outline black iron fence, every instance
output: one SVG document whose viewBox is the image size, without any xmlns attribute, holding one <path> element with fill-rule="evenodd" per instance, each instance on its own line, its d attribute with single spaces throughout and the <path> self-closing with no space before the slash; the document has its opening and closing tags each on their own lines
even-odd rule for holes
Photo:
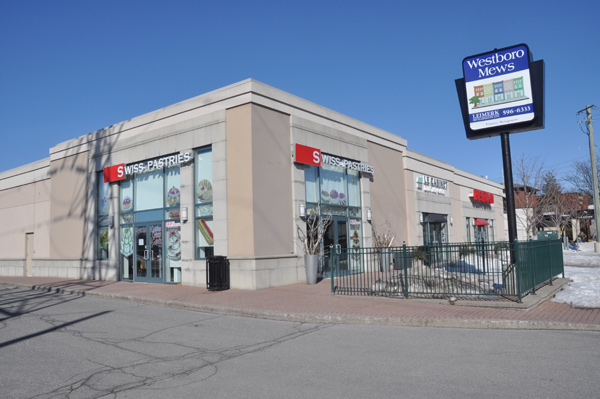
<svg viewBox="0 0 600 399">
<path fill-rule="evenodd" d="M 342 294 L 394 296 L 442 297 L 455 296 L 511 297 L 518 301 L 529 292 L 535 293 L 536 287 L 547 282 L 551 284 L 554 277 L 564 272 L 562 253 L 562 244 L 560 240 L 546 240 L 548 241 L 459 243 L 412 247 L 404 245 L 400 247 L 380 248 L 331 248 L 330 252 L 331 288 L 333 293 Z"/>
</svg>

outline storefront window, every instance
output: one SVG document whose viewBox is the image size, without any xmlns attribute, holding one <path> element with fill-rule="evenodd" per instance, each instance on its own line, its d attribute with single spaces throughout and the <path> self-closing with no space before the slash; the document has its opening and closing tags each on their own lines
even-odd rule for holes
<svg viewBox="0 0 600 399">
<path fill-rule="evenodd" d="M 104 173 L 100 172 L 98 175 L 98 193 L 97 202 L 98 206 L 97 233 L 97 259 L 101 260 L 108 259 L 108 253 L 109 213 L 110 191 L 109 183 L 104 183 Z"/>
<path fill-rule="evenodd" d="M 431 214 L 423 213 L 423 223 L 424 245 L 436 245 L 446 243 L 448 242 L 447 237 L 447 219 L 446 215 L 436 214 L 429 213 Z"/>
<path fill-rule="evenodd" d="M 347 178 L 348 184 L 348 205 L 350 206 L 357 207 L 361 207 L 360 188 L 360 183 L 359 185 L 360 177 L 360 172 L 353 170 L 348 170 L 348 174 Z"/>
<path fill-rule="evenodd" d="M 319 183 L 318 168 L 315 166 L 308 166 L 305 170 L 305 182 L 306 198 L 306 202 L 313 203 L 317 203 L 319 200 Z"/>
<path fill-rule="evenodd" d="M 180 203 L 180 167 L 171 167 L 166 170 L 165 176 L 166 178 L 166 186 L 165 201 L 166 207 L 179 207 Z"/>
<path fill-rule="evenodd" d="M 180 219 L 180 167 L 171 167 L 166 169 L 165 176 L 165 206 L 166 210 L 165 219 Z"/>
<path fill-rule="evenodd" d="M 488 237 L 489 232 L 488 228 L 490 225 L 489 221 L 486 219 L 479 218 L 475 218 L 474 229 L 475 240 L 476 242 L 480 242 L 485 241 L 486 243 L 489 239 L 489 235 Z"/>
<path fill-rule="evenodd" d="M 171 227 L 167 226 L 166 231 L 166 235 L 167 239 L 166 244 L 166 250 L 167 254 L 166 261 L 166 276 L 167 282 L 174 283 L 181 283 L 181 240 L 180 227 L 178 224 Z"/>
<path fill-rule="evenodd" d="M 320 272 L 322 276 L 329 276 L 331 272 L 329 261 L 329 254 L 330 246 L 340 246 L 349 250 L 347 257 L 340 261 L 335 269 L 347 273 L 358 273 L 361 269 L 360 249 L 362 245 L 362 234 L 360 172 L 355 170 L 327 164 L 323 164 L 321 167 L 309 166 L 304 169 L 305 181 L 306 209 L 307 215 L 314 215 L 322 218 L 331 217 L 332 221 L 327 228 L 322 244 L 321 250 L 323 254 L 321 261 Z"/>
<path fill-rule="evenodd" d="M 361 221 L 357 219 L 350 218 L 349 223 L 349 239 L 350 241 L 348 245 L 351 249 L 349 261 L 349 269 L 353 272 L 357 272 L 361 271 L 361 259 L 360 254 L 362 238 L 361 229 Z"/>
<path fill-rule="evenodd" d="M 134 208 L 136 212 L 153 209 L 162 208 L 163 204 L 164 188 L 163 186 L 164 172 L 162 168 L 140 173 L 135 174 L 134 196 Z"/>
<path fill-rule="evenodd" d="M 315 166 L 309 166 L 304 169 L 305 185 L 305 199 L 308 207 L 319 202 L 323 205 L 330 205 L 348 207 L 361 207 L 360 171 L 349 169 L 338 166 L 323 164 L 320 168 Z"/>
<path fill-rule="evenodd" d="M 479 225 L 475 226 L 475 238 L 476 242 L 483 242 L 488 241 L 487 229 L 487 225 Z"/>
<path fill-rule="evenodd" d="M 212 147 L 206 147 L 196 151 L 195 156 L 195 213 L 196 235 L 196 259 L 204 259 L 214 255 L 213 209 L 212 162 Z"/>
<path fill-rule="evenodd" d="M 128 180 L 121 181 L 120 185 L 120 213 L 124 213 L 133 212 L 134 199 L 133 196 L 133 178 L 126 179 Z M 127 220 L 122 222 L 128 223 L 133 221 L 131 220 Z"/>
<path fill-rule="evenodd" d="M 134 262 L 133 258 L 134 248 L 133 225 L 128 225 L 126 226 L 120 226 L 120 243 L 119 247 L 120 254 L 121 276 L 122 280 L 133 280 L 133 272 Z"/>
<path fill-rule="evenodd" d="M 172 161 L 176 156 L 160 158 L 151 169 L 152 161 L 143 162 L 147 167 L 119 182 L 119 262 L 121 279 L 127 281 L 141 281 L 179 283 L 181 278 L 181 254 L 179 250 L 180 234 L 180 165 Z"/>
<path fill-rule="evenodd" d="M 466 230 L 466 242 L 471 242 L 471 219 L 470 217 L 466 217 L 465 232 Z"/>
<path fill-rule="evenodd" d="M 347 205 L 347 193 L 345 168 L 326 164 L 321 166 L 320 175 L 321 204 L 343 205 Z"/>
</svg>

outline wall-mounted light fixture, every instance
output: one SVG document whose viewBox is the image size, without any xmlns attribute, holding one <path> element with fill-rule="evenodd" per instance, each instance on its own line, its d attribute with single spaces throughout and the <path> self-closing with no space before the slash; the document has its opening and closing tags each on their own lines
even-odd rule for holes
<svg viewBox="0 0 600 399">
<path fill-rule="evenodd" d="M 419 219 L 420 223 L 423 223 L 423 213 L 420 213 L 419 215 Z"/>
<path fill-rule="evenodd" d="M 371 222 L 372 220 L 372 213 L 370 208 L 367 208 L 366 213 L 366 218 L 368 222 Z"/>
<path fill-rule="evenodd" d="M 454 217 L 450 216 L 450 224 L 453 225 L 453 218 Z"/>
<path fill-rule="evenodd" d="M 300 203 L 299 206 L 299 216 L 302 220 L 303 219 L 306 217 L 306 207 L 304 203 Z"/>
<path fill-rule="evenodd" d="M 182 207 L 181 210 L 181 214 L 180 214 L 182 222 L 186 222 L 188 219 L 188 211 L 187 207 Z"/>
</svg>

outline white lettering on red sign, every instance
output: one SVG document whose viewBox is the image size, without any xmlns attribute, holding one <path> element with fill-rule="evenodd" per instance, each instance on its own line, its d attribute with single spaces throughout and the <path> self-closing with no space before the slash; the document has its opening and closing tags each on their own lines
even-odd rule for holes
<svg viewBox="0 0 600 399">
<path fill-rule="evenodd" d="M 116 165 L 104 168 L 104 182 L 110 182 L 124 180 L 126 175 L 131 175 L 165 167 L 173 166 L 185 163 L 191 160 L 192 156 L 188 151 L 187 153 L 173 155 L 142 162 L 127 165 L 123 164 Z"/>
</svg>

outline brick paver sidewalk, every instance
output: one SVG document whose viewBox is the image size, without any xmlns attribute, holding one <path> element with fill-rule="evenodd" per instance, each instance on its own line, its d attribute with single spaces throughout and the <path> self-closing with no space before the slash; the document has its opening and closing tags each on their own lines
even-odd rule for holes
<svg viewBox="0 0 600 399">
<path fill-rule="evenodd" d="M 157 304 L 194 310 L 281 320 L 312 322 L 376 324 L 419 326 L 486 328 L 600 330 L 600 309 L 576 309 L 568 305 L 541 300 L 531 306 L 518 308 L 503 306 L 494 308 L 479 306 L 486 302 L 469 303 L 465 306 L 453 305 L 442 301 L 331 295 L 329 281 L 325 280 L 315 285 L 300 284 L 254 291 L 232 290 L 212 292 L 200 287 L 104 281 L 74 280 L 55 278 L 25 277 L 0 277 L 0 284 L 59 292 L 70 294 Z"/>
</svg>

